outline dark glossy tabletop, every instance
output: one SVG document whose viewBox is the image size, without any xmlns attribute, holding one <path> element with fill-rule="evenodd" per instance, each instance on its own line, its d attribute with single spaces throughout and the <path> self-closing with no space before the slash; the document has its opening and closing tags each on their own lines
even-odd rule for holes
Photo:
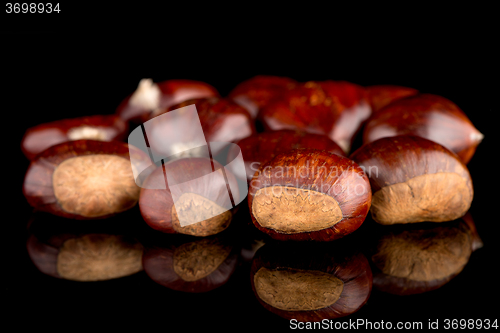
<svg viewBox="0 0 500 333">
<path fill-rule="evenodd" d="M 358 311 L 333 321 L 360 324 L 360 330 L 368 320 L 375 325 L 419 322 L 426 328 L 432 322 L 438 322 L 443 329 L 447 319 L 454 320 L 460 329 L 460 320 L 481 320 L 484 327 L 487 318 L 492 322 L 499 317 L 496 302 L 500 295 L 498 285 L 498 225 L 496 211 L 498 204 L 498 176 L 493 152 L 497 150 L 496 118 L 490 116 L 499 112 L 490 76 L 470 65 L 458 72 L 443 56 L 402 69 L 404 61 L 368 61 L 356 67 L 351 66 L 335 68 L 331 63 L 327 70 L 317 67 L 299 66 L 294 69 L 274 59 L 269 61 L 257 60 L 251 65 L 243 57 L 230 66 L 222 61 L 211 62 L 206 59 L 194 64 L 185 59 L 183 65 L 159 69 L 151 64 L 126 68 L 114 62 L 117 52 L 102 55 L 102 60 L 68 67 L 54 66 L 19 69 L 19 75 L 12 77 L 13 90 L 22 107 L 7 111 L 14 129 L 9 131 L 8 152 L 5 156 L 9 171 L 4 175 L 9 181 L 5 211 L 15 208 L 15 212 L 5 213 L 3 220 L 8 229 L 4 231 L 4 291 L 7 295 L 9 312 L 23 315 L 31 324 L 57 326 L 61 320 L 68 324 L 97 323 L 97 318 L 109 325 L 115 322 L 125 326 L 130 322 L 159 327 L 167 333 L 175 322 L 187 329 L 203 329 L 218 327 L 223 331 L 270 329 L 284 330 L 295 327 L 291 322 L 270 311 L 260 303 L 252 287 L 252 259 L 257 248 L 257 256 L 276 244 L 250 225 L 247 207 L 240 208 L 219 243 L 224 254 L 224 272 L 202 285 L 188 286 L 167 282 L 162 278 L 171 273 L 153 269 L 140 271 L 129 276 L 98 282 L 77 282 L 51 276 L 49 268 L 44 274 L 39 270 L 28 252 L 30 237 L 37 237 L 37 223 L 54 223 L 50 230 L 44 229 L 41 238 L 55 240 L 51 235 L 71 234 L 72 230 L 63 230 L 46 215 L 33 213 L 21 191 L 24 174 L 30 164 L 20 151 L 19 144 L 26 129 L 43 122 L 98 113 L 113 113 L 121 100 L 133 91 L 141 77 L 151 77 L 157 81 L 173 78 L 188 78 L 208 82 L 225 95 L 238 83 L 258 74 L 268 74 L 288 76 L 300 81 L 333 79 L 346 80 L 362 85 L 394 84 L 412 87 L 424 92 L 442 95 L 458 104 L 485 137 L 468 165 L 474 185 L 474 198 L 470 212 L 483 246 L 472 253 L 459 273 L 437 289 L 403 296 L 383 291 L 374 284 L 369 299 Z M 153 231 L 142 220 L 139 210 L 135 208 L 99 225 L 93 222 L 88 233 L 114 234 L 112 223 L 120 224 L 122 234 L 132 235 L 144 248 L 142 262 L 168 257 L 177 248 L 195 239 Z M 369 218 L 352 234 L 309 251 L 335 256 L 358 255 L 368 260 L 375 278 L 376 268 L 373 262 L 373 249 L 382 233 L 374 221 Z M 61 46 L 46 36 L 28 38 L 33 46 L 64 50 Z M 38 60 L 62 62 L 62 54 L 49 52 Z M 287 245 L 292 253 L 308 245 L 298 242 Z M 12 41 L 13 46 L 23 49 L 23 42 Z M 80 60 L 92 53 L 83 48 Z M 300 266 L 308 266 L 302 255 Z M 81 49 L 71 44 L 71 50 Z"/>
</svg>

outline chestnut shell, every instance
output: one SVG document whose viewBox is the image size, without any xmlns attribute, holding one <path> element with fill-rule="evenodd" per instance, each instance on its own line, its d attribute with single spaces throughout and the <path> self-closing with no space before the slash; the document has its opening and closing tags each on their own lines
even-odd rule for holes
<svg viewBox="0 0 500 333">
<path fill-rule="evenodd" d="M 247 173 L 247 180 L 250 181 L 257 170 L 259 165 L 266 163 L 277 155 L 294 149 L 303 148 L 307 148 L 323 150 L 343 156 L 345 155 L 342 149 L 333 141 L 325 135 L 306 133 L 308 132 L 289 130 L 279 130 L 267 132 L 258 133 L 237 142 L 241 150 Z M 229 156 L 232 156 L 230 152 Z"/>
<path fill-rule="evenodd" d="M 372 113 L 378 112 L 379 110 L 395 101 L 400 99 L 418 94 L 418 90 L 413 88 L 393 85 L 375 85 L 366 87 L 367 97 L 370 103 L 372 109 Z"/>
<path fill-rule="evenodd" d="M 29 204 L 33 207 L 40 211 L 47 212 L 60 216 L 73 219 L 103 219 L 115 215 L 114 213 L 95 217 L 87 217 L 77 214 L 70 213 L 62 209 L 55 196 L 52 180 L 52 176 L 57 167 L 66 160 L 74 157 L 94 155 L 114 155 L 128 160 L 141 161 L 150 165 L 150 159 L 144 152 L 137 148 L 122 142 L 114 141 L 109 142 L 90 140 L 77 140 L 66 142 L 50 147 L 39 154 L 30 164 L 26 173 L 23 185 L 23 193 Z"/>
<path fill-rule="evenodd" d="M 402 135 L 413 135 L 422 137 L 440 144 L 457 154 L 462 161 L 467 164 L 472 157 L 483 136 L 474 126 L 464 112 L 453 102 L 443 97 L 430 94 L 420 94 L 395 101 L 372 115 L 365 125 L 363 133 L 363 143 L 369 143 L 383 137 Z"/>
<path fill-rule="evenodd" d="M 327 135 L 341 147 L 346 153 L 350 151 L 354 138 L 364 121 L 370 116 L 371 110 L 367 101 L 364 88 L 355 84 L 344 81 L 324 81 L 318 82 L 311 81 L 297 85 L 285 93 L 283 97 L 270 103 L 261 109 L 259 116 L 266 130 L 295 129 L 303 130 L 311 133 Z"/>
<path fill-rule="evenodd" d="M 286 77 L 263 75 L 258 75 L 239 84 L 229 93 L 229 98 L 232 98 L 234 101 L 248 110 L 252 118 L 256 118 L 261 108 L 268 104 L 273 100 L 281 98 L 288 90 L 294 87 L 298 83 L 294 80 Z"/>
<path fill-rule="evenodd" d="M 70 140 L 69 132 L 73 129 L 81 127 L 87 127 L 105 130 L 108 137 L 106 141 L 120 141 L 125 139 L 128 129 L 128 124 L 115 115 L 94 115 L 79 118 L 65 119 L 55 121 L 41 124 L 27 129 L 21 142 L 21 148 L 26 157 L 30 160 L 34 160 L 35 156 L 51 146 Z"/>
<path fill-rule="evenodd" d="M 355 161 L 364 169 L 369 178 L 373 196 L 371 211 L 373 219 L 382 224 L 411 223 L 428 221 L 443 222 L 460 218 L 459 212 L 465 214 L 471 205 L 473 194 L 472 181 L 467 167 L 459 160 L 458 156 L 441 145 L 437 143 L 418 136 L 400 135 L 398 136 L 382 138 L 362 146 L 349 157 Z M 434 186 L 450 183 L 453 189 L 443 185 L 438 189 L 444 192 L 434 195 Z M 393 205 L 391 200 L 396 200 L 401 204 Z M 437 205 L 435 200 L 444 201 Z M 431 175 L 433 178 L 422 178 Z"/>
<path fill-rule="evenodd" d="M 214 173 L 224 168 L 217 161 L 206 158 L 184 158 L 169 162 L 160 167 L 156 168 L 148 177 L 145 181 L 140 193 L 139 202 L 139 207 L 144 221 L 152 228 L 166 233 L 173 234 L 180 233 L 174 228 L 172 217 L 172 212 L 175 208 L 174 203 L 174 199 L 168 182 L 165 178 L 165 174 L 171 174 L 176 181 L 176 184 L 184 183 L 189 184 L 189 188 L 186 187 L 182 190 L 199 195 L 208 199 L 216 197 L 224 200 L 224 204 L 219 204 L 224 207 L 231 204 L 223 199 L 229 192 L 235 202 L 239 202 L 239 193 L 230 189 L 227 185 L 219 187 L 204 182 L 188 182 L 207 175 L 207 166 L 209 169 L 212 162 Z M 225 174 L 228 182 L 235 182 L 233 175 L 225 170 Z M 149 185 L 155 182 L 160 182 L 164 188 L 154 188 Z M 235 207 L 228 212 L 232 215 L 236 210 Z M 216 195 L 220 192 L 220 196 Z"/>
<path fill-rule="evenodd" d="M 341 238 L 359 228 L 363 222 L 369 210 L 371 202 L 371 191 L 368 178 L 357 163 L 345 157 L 324 151 L 312 149 L 296 149 L 279 155 L 260 167 L 250 182 L 248 200 L 252 221 L 257 228 L 277 240 L 306 240 L 329 241 Z M 342 213 L 342 219 L 331 227 L 316 231 L 287 234 L 268 228 L 262 227 L 252 213 L 252 206 L 255 194 L 259 190 L 271 186 L 285 186 L 312 190 L 333 197 L 338 204 Z M 307 170 L 307 176 L 302 176 L 293 170 Z M 361 185 L 363 191 L 358 193 L 353 190 Z M 322 170 L 315 174 L 313 170 Z M 324 172 L 325 167 L 328 172 Z"/>
<path fill-rule="evenodd" d="M 201 81 L 181 79 L 172 79 L 156 83 L 161 92 L 161 96 L 158 108 L 163 109 L 182 102 L 189 99 L 200 98 L 219 97 L 219 93 L 214 87 L 207 83 Z M 129 103 L 130 99 L 132 95 L 128 95 L 120 104 L 115 111 L 123 120 L 135 123 L 141 123 L 146 121 L 155 115 L 153 110 L 143 108 L 134 106 Z"/>
</svg>

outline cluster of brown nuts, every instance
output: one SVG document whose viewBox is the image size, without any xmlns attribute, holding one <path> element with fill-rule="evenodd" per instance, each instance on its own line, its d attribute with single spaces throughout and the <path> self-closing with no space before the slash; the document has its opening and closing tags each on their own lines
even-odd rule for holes
<svg viewBox="0 0 500 333">
<path fill-rule="evenodd" d="M 483 137 L 457 105 L 442 97 L 399 86 L 379 86 L 363 87 L 346 81 L 319 81 L 299 82 L 285 77 L 257 76 L 237 85 L 227 97 L 221 97 L 215 88 L 203 82 L 187 80 L 172 80 L 156 83 L 148 79 L 141 80 L 136 91 L 122 101 L 113 115 L 97 115 L 42 124 L 27 130 L 21 144 L 22 151 L 31 162 L 24 179 L 23 192 L 31 207 L 66 219 L 87 220 L 110 218 L 137 205 L 144 220 L 151 228 L 167 233 L 203 237 L 200 243 L 147 250 L 143 259 L 144 269 L 157 282 L 177 290 L 202 291 L 213 289 L 230 275 L 234 268 L 233 249 L 212 238 L 228 228 L 238 207 L 234 205 L 241 194 L 228 184 L 231 180 L 242 176 L 248 184 L 248 207 L 240 210 L 249 216 L 256 229 L 278 241 L 333 241 L 352 233 L 362 225 L 370 211 L 374 221 L 381 225 L 452 221 L 463 217 L 470 208 L 473 197 L 472 181 L 466 165 Z M 283 251 L 279 248 L 269 247 L 252 263 L 252 286 L 264 307 L 286 318 L 313 320 L 343 316 L 358 310 L 368 299 L 372 284 L 372 272 L 366 258 L 357 254 L 325 255 L 324 262 L 316 261 L 311 267 L 295 259 L 283 260 L 292 250 Z M 383 240 L 371 260 L 379 270 L 376 281 L 383 289 L 395 283 L 401 295 L 442 285 L 463 268 L 473 248 L 472 235 L 462 224 L 436 231 L 435 247 L 448 242 L 456 242 L 461 250 L 457 266 L 450 270 L 443 269 L 437 277 L 425 275 L 426 270 L 412 273 L 416 281 L 409 288 L 404 282 L 413 278 L 393 266 L 397 260 L 389 259 L 394 248 L 406 248 L 409 257 L 417 257 L 412 241 L 431 231 L 403 231 Z M 158 122 L 159 116 L 195 104 L 206 142 L 235 142 L 241 151 L 245 169 L 243 175 L 232 174 L 211 156 L 177 154 L 185 147 L 197 147 L 198 142 L 187 124 Z M 143 248 L 126 242 L 121 238 L 95 235 L 77 238 L 61 247 L 62 252 L 90 242 L 126 249 L 116 255 L 131 268 L 108 277 L 122 276 L 139 270 L 137 259 Z M 166 141 L 183 143 L 161 153 L 180 156 L 158 166 L 153 163 L 151 154 L 124 142 L 130 127 L 147 123 L 152 129 L 146 137 L 148 148 L 160 151 Z M 81 274 L 71 270 L 71 262 L 49 268 L 51 275 L 87 280 L 103 279 L 98 270 Z M 179 198 L 175 196 L 173 182 L 186 183 L 217 172 L 223 183 L 204 181 L 190 183 Z M 212 263 L 187 269 L 193 257 L 213 251 Z M 193 217 L 210 216 L 194 224 L 182 225 L 180 215 Z M 294 293 L 296 286 L 311 285 L 310 293 Z M 138 170 L 150 165 L 146 178 L 138 180 Z M 362 136 L 363 145 L 353 152 L 353 144 L 358 135 Z M 221 201 L 213 201 L 213 192 Z"/>
</svg>

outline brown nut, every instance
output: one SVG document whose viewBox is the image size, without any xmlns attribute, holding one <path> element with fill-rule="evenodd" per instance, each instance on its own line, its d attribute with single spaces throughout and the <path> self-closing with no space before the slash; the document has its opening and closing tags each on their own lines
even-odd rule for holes
<svg viewBox="0 0 500 333">
<path fill-rule="evenodd" d="M 67 141 L 88 139 L 86 140 L 115 141 L 119 141 L 124 139 L 127 133 L 128 128 L 127 123 L 122 120 L 116 115 L 95 115 L 91 116 L 69 119 L 65 119 L 42 124 L 29 128 L 23 137 L 21 144 L 21 148 L 26 157 L 31 160 L 38 154 L 51 146 Z"/>
<path fill-rule="evenodd" d="M 369 210 L 371 201 L 371 191 L 368 179 L 361 168 L 353 161 L 345 157 L 319 150 L 309 149 L 296 149 L 279 155 L 261 167 L 250 183 L 248 202 L 253 223 L 260 230 L 277 240 L 313 240 L 328 241 L 340 238 L 355 231 L 363 222 Z"/>
<path fill-rule="evenodd" d="M 129 209 L 136 205 L 139 198 L 140 188 L 136 185 L 131 161 L 131 153 L 135 161 L 143 161 L 148 164 L 149 157 L 140 150 L 125 143 L 114 141 L 108 142 L 89 140 L 78 140 L 66 142 L 50 147 L 38 155 L 31 163 L 26 173 L 23 186 L 23 192 L 29 204 L 40 210 L 64 217 L 76 219 L 90 219 L 105 218 Z"/>
<path fill-rule="evenodd" d="M 472 181 L 467 167 L 460 161 L 456 155 L 441 145 L 421 137 L 401 135 L 393 137 L 382 138 L 361 147 L 350 156 L 363 168 L 369 177 L 373 194 L 371 212 L 373 219 L 380 224 L 402 224 L 428 221 L 433 222 L 443 222 L 453 220 L 461 217 L 469 210 L 473 197 Z"/>
<path fill-rule="evenodd" d="M 373 115 L 366 124 L 363 133 L 363 143 L 369 143 L 383 137 L 402 135 L 412 135 L 419 136 L 438 143 L 457 154 L 466 165 L 472 157 L 483 136 L 474 126 L 462 110 L 455 104 L 444 97 L 428 94 L 420 94 L 395 101 Z"/>
</svg>

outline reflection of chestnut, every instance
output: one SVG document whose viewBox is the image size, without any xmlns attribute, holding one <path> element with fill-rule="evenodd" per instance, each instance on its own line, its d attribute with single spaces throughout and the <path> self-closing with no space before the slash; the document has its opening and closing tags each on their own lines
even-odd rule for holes
<svg viewBox="0 0 500 333">
<path fill-rule="evenodd" d="M 132 121 L 136 123 L 141 123 L 157 115 L 157 112 L 163 109 L 190 99 L 199 98 L 218 97 L 219 95 L 216 89 L 210 85 L 206 83 L 198 81 L 180 79 L 163 81 L 155 84 L 151 79 L 143 79 L 140 82 L 136 91 L 131 95 L 124 99 L 118 107 L 116 112 L 124 121 Z"/>
<path fill-rule="evenodd" d="M 234 101 L 248 110 L 252 118 L 256 118 L 259 110 L 273 100 L 281 98 L 283 94 L 293 87 L 298 83 L 294 80 L 289 78 L 283 77 L 262 75 L 258 75 L 241 83 L 233 89 L 229 95 Z"/>
<path fill-rule="evenodd" d="M 363 142 L 368 143 L 383 137 L 394 136 L 403 134 L 420 136 L 436 142 L 456 153 L 463 162 L 467 163 L 472 157 L 483 136 L 474 126 L 462 110 L 456 105 L 444 97 L 428 94 L 422 94 L 397 100 L 373 115 L 366 124 L 363 134 Z"/>
<path fill-rule="evenodd" d="M 422 293 L 436 289 L 445 284 L 462 271 L 469 260 L 474 245 L 472 231 L 462 219 L 451 222 L 445 222 L 436 227 L 435 224 L 422 224 L 411 226 L 397 226 L 385 227 L 377 242 L 376 249 L 371 257 L 376 268 L 374 272 L 374 285 L 377 289 L 394 294 L 403 295 Z"/>
<path fill-rule="evenodd" d="M 313 134 L 299 131 L 287 130 L 274 131 L 255 134 L 241 140 L 237 143 L 241 150 L 242 155 L 244 159 L 247 178 L 249 182 L 261 164 L 264 164 L 279 154 L 293 149 L 302 148 L 309 148 L 323 150 L 344 156 L 344 152 L 338 145 L 325 135 Z"/>
<path fill-rule="evenodd" d="M 403 135 L 387 138 L 383 138 L 365 145 L 360 148 L 352 154 L 351 158 L 363 168 L 369 177 L 373 195 L 371 209 L 373 219 L 380 224 L 387 224 L 410 223 L 427 221 L 432 222 L 441 222 L 453 220 L 461 217 L 467 212 L 471 204 L 473 196 L 472 181 L 467 167 L 460 161 L 456 155 L 444 147 L 436 143 L 420 137 Z"/>
<path fill-rule="evenodd" d="M 340 247 L 309 245 L 311 246 L 297 246 L 305 244 L 296 244 L 289 246 L 282 243 L 274 244 L 269 243 L 259 249 L 251 264 L 251 282 L 252 288 L 259 302 L 269 311 L 287 319 L 295 319 L 299 321 L 320 321 L 324 319 L 334 319 L 354 313 L 366 303 L 370 295 L 372 286 L 372 273 L 367 259 L 362 254 L 344 250 Z"/>
<path fill-rule="evenodd" d="M 353 161 L 345 157 L 324 151 L 309 149 L 297 149 L 279 155 L 261 167 L 256 173 L 250 183 L 248 202 L 253 222 L 256 227 L 273 238 L 281 240 L 313 240 L 328 241 L 340 238 L 356 230 L 363 222 L 370 208 L 371 196 L 371 191 L 368 179 L 361 168 Z"/>
<path fill-rule="evenodd" d="M 287 91 L 283 97 L 270 103 L 261 109 L 259 117 L 267 130 L 294 129 L 303 130 L 310 133 L 327 135 L 334 141 L 347 153 L 350 149 L 355 136 L 362 124 L 369 116 L 371 111 L 365 95 L 364 88 L 348 82 L 340 81 L 329 81 L 315 82 L 311 81 L 299 85 Z"/>
<path fill-rule="evenodd" d="M 49 147 L 66 141 L 87 139 L 105 141 L 122 140 L 124 139 L 128 128 L 127 124 L 116 115 L 96 115 L 84 117 L 60 120 L 38 125 L 28 129 L 22 139 L 21 146 L 23 153 L 31 160 L 39 153 Z"/>
<path fill-rule="evenodd" d="M 106 228 L 96 227 L 68 226 L 67 220 L 56 217 L 38 213 L 30 227 L 30 235 L 27 242 L 28 253 L 35 266 L 43 273 L 54 277 L 77 281 L 100 281 L 123 277 L 142 271 L 142 257 L 143 249 L 141 244 L 134 238 L 130 236 L 131 232 L 122 227 L 123 221 L 114 221 Z"/>
<path fill-rule="evenodd" d="M 23 191 L 30 205 L 42 211 L 69 218 L 82 219 L 104 218 L 131 208 L 138 202 L 140 188 L 136 185 L 130 160 L 130 153 L 136 161 L 146 161 L 150 158 L 137 148 L 132 147 L 129 154 L 129 145 L 121 142 L 106 142 L 90 140 L 78 140 L 63 143 L 50 147 L 38 155 L 31 163 L 28 169 L 24 180 Z"/>
<path fill-rule="evenodd" d="M 141 190 L 139 202 L 141 213 L 146 223 L 154 229 L 167 233 L 179 233 L 197 236 L 207 236 L 219 233 L 227 228 L 232 220 L 233 212 L 233 202 L 239 202 L 237 189 L 227 185 L 235 182 L 234 176 L 228 172 L 216 161 L 205 158 L 183 158 L 165 164 L 151 173 L 145 181 Z"/>
<path fill-rule="evenodd" d="M 238 263 L 238 249 L 225 239 L 214 236 L 196 240 L 183 238 L 173 240 L 169 238 L 162 240 L 167 245 L 146 246 L 143 258 L 144 270 L 152 280 L 159 284 L 172 289 L 185 292 L 204 292 L 212 290 L 225 284 L 233 273 Z"/>
<path fill-rule="evenodd" d="M 376 85 L 372 86 L 366 87 L 367 97 L 371 106 L 372 112 L 374 113 L 393 102 L 400 99 L 418 94 L 417 90 L 412 88 L 392 85 Z"/>
</svg>

